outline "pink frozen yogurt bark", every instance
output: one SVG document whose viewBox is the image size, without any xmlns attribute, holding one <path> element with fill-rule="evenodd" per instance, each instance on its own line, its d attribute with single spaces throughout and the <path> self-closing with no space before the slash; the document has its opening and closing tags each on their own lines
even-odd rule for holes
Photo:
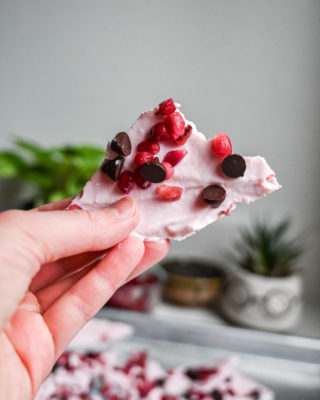
<svg viewBox="0 0 320 400">
<path fill-rule="evenodd" d="M 218 134 L 213 143 L 198 131 L 194 123 L 186 119 L 179 109 L 180 106 L 169 99 L 153 109 L 142 114 L 128 131 L 117 135 L 113 141 L 108 144 L 105 161 L 68 207 L 72 209 L 78 208 L 89 210 L 105 208 L 127 195 L 131 196 L 138 202 L 141 212 L 141 218 L 135 234 L 149 241 L 165 238 L 181 240 L 210 224 L 235 209 L 237 203 L 250 203 L 280 188 L 274 173 L 263 157 L 243 157 L 231 153 L 231 145 L 227 136 Z"/>
</svg>

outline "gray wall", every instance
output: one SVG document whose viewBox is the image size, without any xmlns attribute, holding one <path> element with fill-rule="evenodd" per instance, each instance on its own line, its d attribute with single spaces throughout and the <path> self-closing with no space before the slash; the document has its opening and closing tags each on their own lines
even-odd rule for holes
<svg viewBox="0 0 320 400">
<path fill-rule="evenodd" d="M 229 134 L 237 152 L 249 155 L 260 154 L 265 156 L 277 172 L 284 189 L 249 207 L 243 206 L 230 217 L 222 220 L 186 241 L 173 245 L 172 253 L 195 253 L 219 258 L 234 234 L 234 228 L 249 221 L 257 214 L 275 218 L 288 214 L 293 217 L 296 231 L 304 230 L 308 251 L 304 262 L 309 268 L 306 278 L 310 299 L 316 300 L 319 278 L 319 204 L 320 60 L 320 2 L 308 0 L 281 0 L 161 1 L 37 0 L 0 0 L 0 148 L 9 145 L 11 133 L 35 139 L 45 144 L 86 141 L 103 145 L 118 131 L 128 128 L 141 111 L 152 107 L 161 100 L 171 96 L 183 105 L 183 112 L 209 137 L 219 130 Z"/>
</svg>

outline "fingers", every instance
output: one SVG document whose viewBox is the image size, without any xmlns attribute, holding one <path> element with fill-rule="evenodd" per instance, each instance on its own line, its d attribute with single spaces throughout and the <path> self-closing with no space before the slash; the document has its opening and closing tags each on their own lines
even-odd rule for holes
<svg viewBox="0 0 320 400">
<path fill-rule="evenodd" d="M 141 274 L 164 258 L 168 253 L 170 246 L 170 240 L 160 240 L 158 241 L 145 241 L 144 243 L 145 247 L 145 251 L 144 256 L 136 268 L 132 271 L 127 280 L 128 281 L 132 279 Z"/>
<path fill-rule="evenodd" d="M 29 210 L 29 212 L 42 211 L 46 211 L 63 210 L 69 205 L 73 198 L 71 197 L 69 198 L 64 199 L 51 203 L 42 205 L 33 209 Z"/>
<path fill-rule="evenodd" d="M 106 250 L 102 250 L 102 251 L 86 253 L 62 259 L 55 262 L 43 265 L 40 270 L 31 282 L 30 289 L 32 292 L 36 292 L 72 273 L 73 274 L 78 270 L 90 265 L 106 254 Z M 135 270 L 130 277 L 132 280 L 135 276 L 139 275 L 165 257 L 168 253 L 170 244 L 168 240 L 158 240 L 160 241 L 145 242 L 145 255 Z"/>
<path fill-rule="evenodd" d="M 138 223 L 139 214 L 132 199 L 127 197 L 118 202 L 111 208 L 92 211 L 77 210 L 67 211 L 48 211 L 44 213 L 32 213 L 21 211 L 9 211 L 0 215 L 0 234 L 4 239 L 4 244 L 9 244 L 11 248 L 15 245 L 29 253 L 34 259 L 34 263 L 42 263 L 54 261 L 60 258 L 90 251 L 102 250 L 113 246 L 128 236 Z M 1 250 L 7 251 L 1 242 Z"/>
<path fill-rule="evenodd" d="M 132 199 L 127 197 L 116 203 L 112 208 L 95 211 L 85 211 L 81 210 L 65 211 L 29 212 L 13 210 L 0 214 L 0 289 L 1 297 L 5 300 L 5 304 L 0 311 L 0 329 L 10 317 L 27 290 L 33 277 L 43 263 L 51 262 L 60 258 L 86 252 L 103 250 L 113 246 L 125 239 L 137 225 L 139 218 L 139 212 Z"/>
<path fill-rule="evenodd" d="M 32 292 L 36 292 L 45 287 L 71 273 L 73 273 L 80 269 L 85 267 L 93 263 L 106 254 L 107 250 L 102 250 L 94 252 L 89 252 L 77 255 L 64 258 L 54 262 L 42 265 L 40 270 L 35 276 L 32 281 L 29 288 Z"/>
<path fill-rule="evenodd" d="M 114 247 L 98 265 L 76 283 L 64 294 L 55 302 L 51 306 L 43 315 L 43 317 L 54 339 L 55 345 L 56 357 L 60 354 L 69 342 L 79 330 L 105 303 L 109 299 L 116 289 L 124 283 L 128 276 L 139 262 L 144 253 L 144 245 L 140 238 L 131 236 L 120 244 Z"/>
<path fill-rule="evenodd" d="M 91 269 L 95 267 L 95 264 L 82 269 L 81 271 L 75 273 L 64 279 L 54 283 L 36 292 L 36 296 L 40 305 L 41 311 L 43 313 L 61 296 L 74 284 L 87 274 Z M 151 267 L 167 255 L 169 248 L 169 240 L 161 240 L 156 242 L 144 242 L 145 249 L 142 259 L 130 274 L 130 275 L 126 280 L 126 282 L 132 279 L 142 273 L 147 269 Z"/>
<path fill-rule="evenodd" d="M 82 278 L 96 266 L 99 263 L 97 262 L 89 266 L 59 281 L 55 282 L 48 286 L 36 292 L 35 295 L 38 301 L 40 308 L 40 313 L 44 313 L 52 304 L 68 290 L 77 282 Z"/>
</svg>

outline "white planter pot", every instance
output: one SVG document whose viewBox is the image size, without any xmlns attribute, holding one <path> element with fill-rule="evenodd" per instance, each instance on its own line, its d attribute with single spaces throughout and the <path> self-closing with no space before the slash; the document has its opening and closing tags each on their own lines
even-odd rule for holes
<svg viewBox="0 0 320 400">
<path fill-rule="evenodd" d="M 225 289 L 223 292 L 221 300 L 221 307 L 222 311 L 226 317 L 234 322 L 250 327 L 266 330 L 275 331 L 285 331 L 294 327 L 298 322 L 300 318 L 302 306 L 301 296 L 302 294 L 302 277 L 297 274 L 291 276 L 279 278 L 277 277 L 265 277 L 245 271 L 241 269 L 235 269 L 230 272 Z"/>
</svg>

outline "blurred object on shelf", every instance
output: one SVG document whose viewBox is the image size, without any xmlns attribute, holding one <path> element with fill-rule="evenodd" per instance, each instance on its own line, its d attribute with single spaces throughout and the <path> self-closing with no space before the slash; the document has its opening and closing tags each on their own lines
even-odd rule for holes
<svg viewBox="0 0 320 400">
<path fill-rule="evenodd" d="M 186 259 L 179 258 L 167 260 L 161 263 L 162 267 L 167 271 L 167 280 L 163 287 L 163 296 L 165 300 L 184 306 L 202 306 L 210 303 L 217 298 L 220 293 L 222 285 L 223 276 L 221 268 L 213 263 L 199 259 Z"/>
<path fill-rule="evenodd" d="M 161 287 L 161 282 L 157 275 L 149 273 L 138 277 L 137 277 L 127 283 L 117 290 L 107 303 L 105 306 L 119 308 L 133 311 L 146 312 L 151 312 L 158 303 L 160 299 Z"/>
<path fill-rule="evenodd" d="M 3 189 L 1 193 L 6 193 L 6 198 L 4 202 L 1 198 L 1 209 L 16 208 L 31 208 L 46 203 L 60 200 L 67 197 L 73 196 L 80 192 L 82 188 L 87 181 L 93 174 L 101 163 L 105 154 L 105 150 L 89 145 L 68 145 L 57 147 L 46 148 L 32 142 L 22 139 L 17 139 L 13 142 L 15 146 L 13 150 L 5 150 L 0 152 L 0 177 L 2 181 L 2 186 L 14 183 L 17 185 L 17 190 L 11 190 L 11 198 Z M 31 187 L 32 194 L 27 198 L 23 197 L 19 194 L 21 185 L 22 181 L 24 189 L 28 183 Z"/>
<path fill-rule="evenodd" d="M 0 178 L 0 212 L 10 209 L 28 209 L 32 208 L 34 203 L 34 199 L 37 194 L 36 188 L 32 185 L 17 178 Z M 1 153 L 0 156 L 1 159 Z"/>
<path fill-rule="evenodd" d="M 296 240 L 288 237 L 290 225 L 290 220 L 285 220 L 272 226 L 258 221 L 251 230 L 242 230 L 240 239 L 234 246 L 236 252 L 231 255 L 235 267 L 230 271 L 221 300 L 221 308 L 224 315 L 232 321 L 246 326 L 273 331 L 283 331 L 293 328 L 298 322 L 300 318 L 302 305 L 302 278 L 296 267 L 296 262 L 303 250 Z"/>
</svg>

